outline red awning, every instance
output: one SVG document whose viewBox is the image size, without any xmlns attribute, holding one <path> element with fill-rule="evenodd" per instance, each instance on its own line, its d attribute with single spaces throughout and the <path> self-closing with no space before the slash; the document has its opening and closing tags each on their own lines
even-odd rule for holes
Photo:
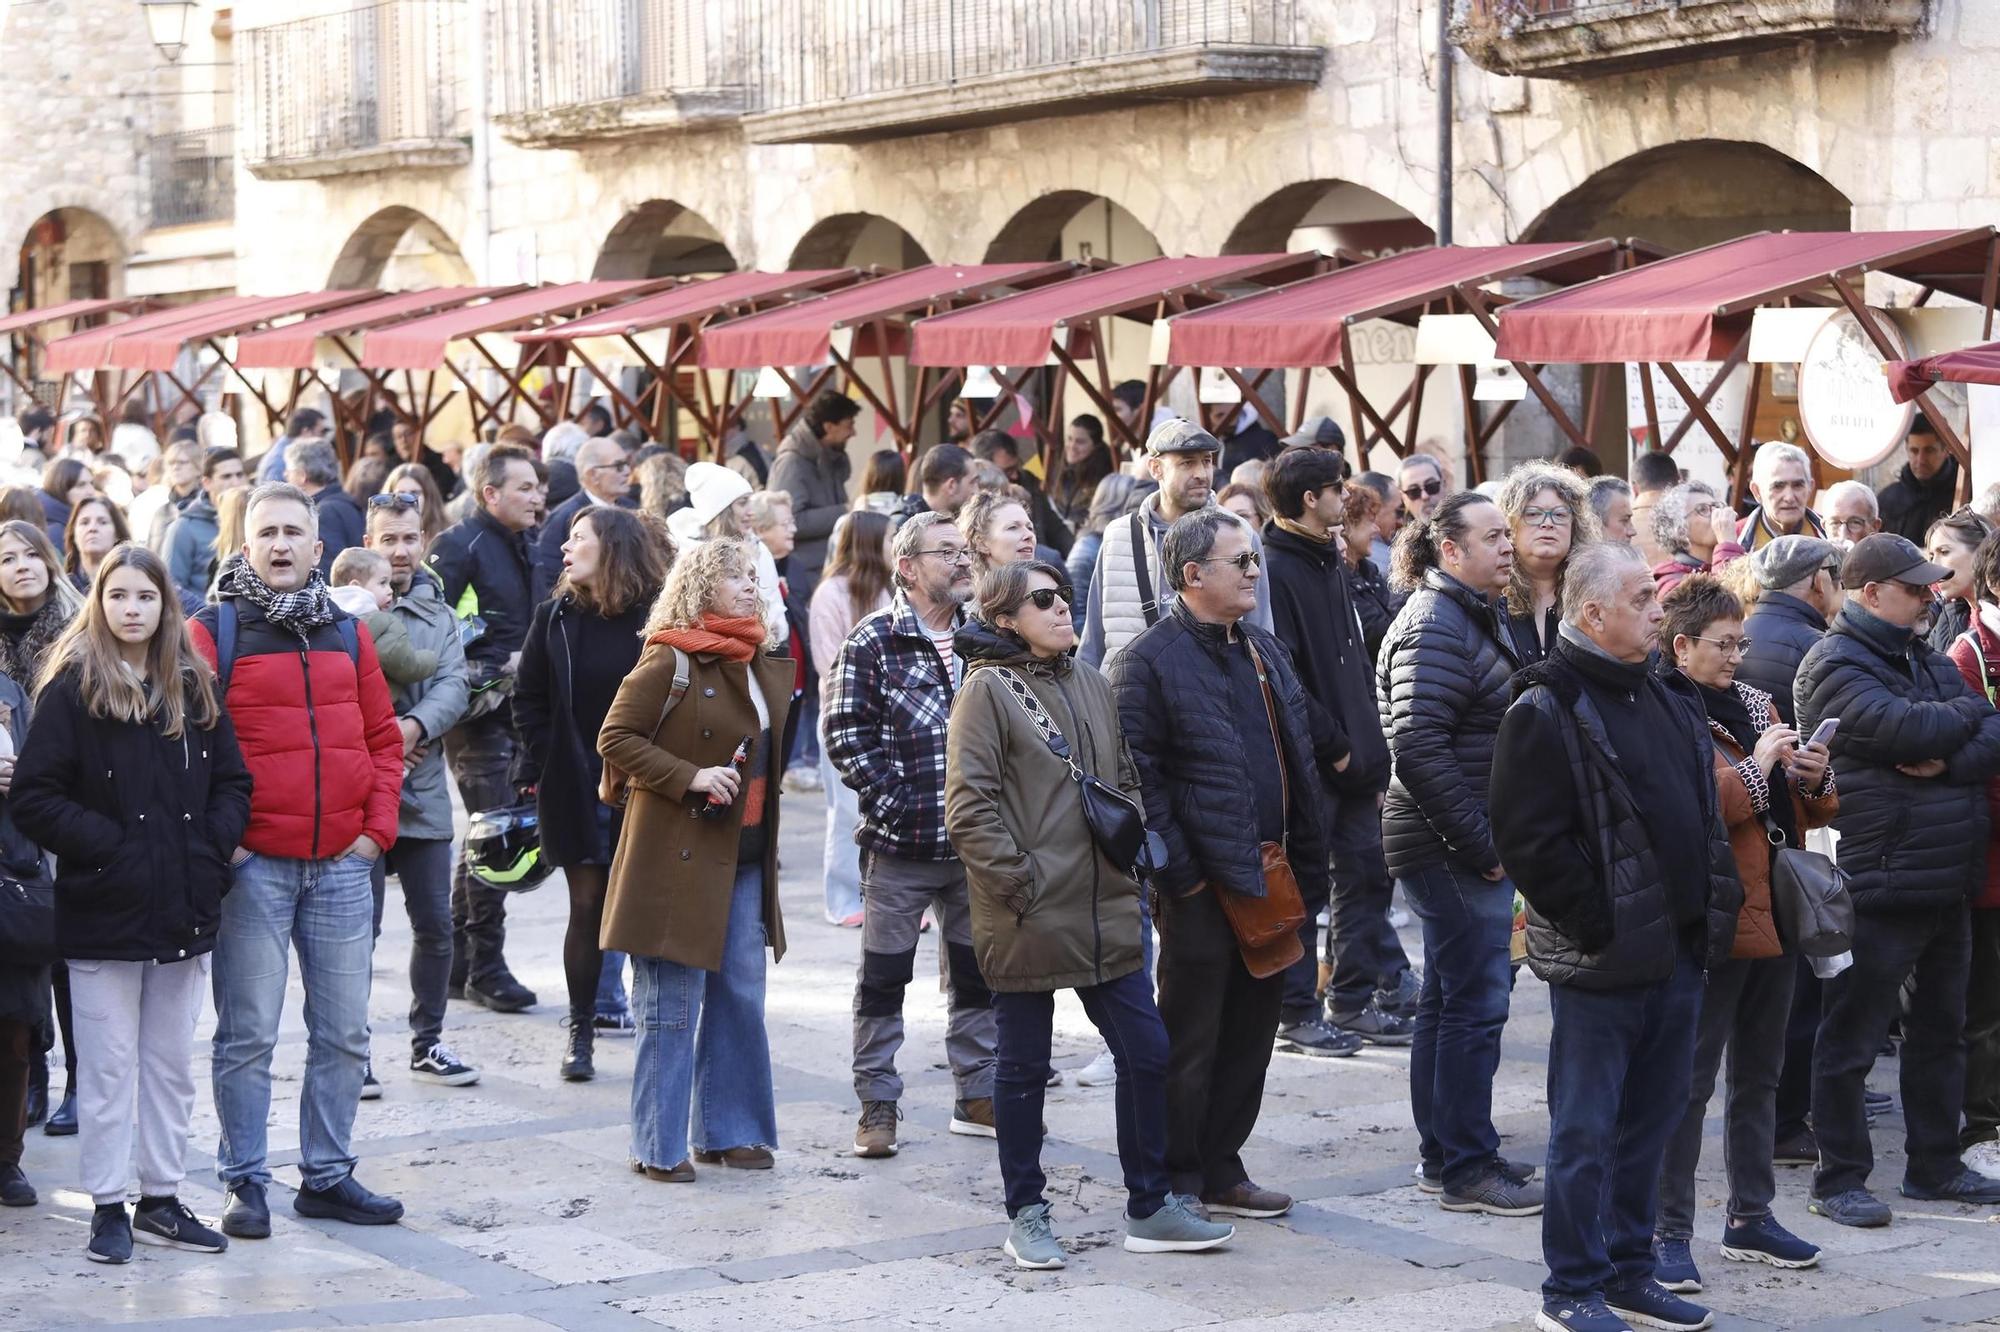
<svg viewBox="0 0 2000 1332">
<path fill-rule="evenodd" d="M 450 310 L 379 329 L 367 336 L 360 360 L 365 368 L 431 370 L 442 368 L 450 343 L 483 334 L 529 329 L 549 318 L 578 314 L 614 302 L 631 299 L 674 284 L 674 278 L 615 281 L 588 281 L 539 287 L 477 305 Z"/>
<path fill-rule="evenodd" d="M 1414 316 L 1463 287 L 1479 287 L 1501 279 L 1531 275 L 1551 281 L 1572 282 L 1605 274 L 1622 249 L 1612 240 L 1577 243 L 1428 247 L 1381 258 L 1170 318 L 1166 365 L 1274 368 L 1310 368 L 1342 364 L 1347 325 L 1360 320 Z"/>
<path fill-rule="evenodd" d="M 1889 363 L 1885 368 L 1893 397 L 1898 402 L 1907 402 L 1919 396 L 1938 382 L 1972 383 L 2000 385 L 2000 341 L 1942 353 L 1921 359 Z"/>
<path fill-rule="evenodd" d="M 1983 227 L 1971 230 L 1884 232 L 1763 232 L 1651 263 L 1638 269 L 1511 305 L 1499 315 L 1498 354 L 1502 359 L 1538 363 L 1579 363 L 1703 361 L 1723 359 L 1746 330 L 1751 311 L 1786 298 L 1822 294 L 1836 275 L 1858 282 L 1867 271 L 1886 271 L 1922 285 L 1980 300 L 1995 229 Z"/>
<path fill-rule="evenodd" d="M 192 319 L 240 311 L 257 305 L 271 298 L 250 296 L 228 296 L 154 311 L 116 324 L 89 329 L 49 343 L 45 354 L 44 371 L 56 375 L 109 367 L 108 353 L 114 340 L 122 336 L 166 328 Z"/>
<path fill-rule="evenodd" d="M 252 299 L 252 303 L 233 309 L 188 308 L 186 319 L 133 332 L 131 323 L 115 326 L 107 357 L 109 366 L 152 372 L 172 370 L 184 346 L 233 335 L 283 319 L 305 316 L 370 300 L 379 293 L 365 290 L 334 290 Z"/>
<path fill-rule="evenodd" d="M 149 298 L 95 298 L 76 300 L 52 306 L 19 312 L 0 318 L 0 335 L 31 329 L 54 322 L 66 320 L 72 321 L 101 314 L 128 312 L 145 309 L 153 303 Z"/>
<path fill-rule="evenodd" d="M 243 369 L 311 369 L 317 364 L 316 345 L 320 338 L 360 333 L 389 323 L 400 322 L 463 306 L 480 299 L 502 296 L 524 289 L 519 286 L 449 287 L 389 294 L 287 324 L 240 336 L 236 348 L 236 365 Z"/>
<path fill-rule="evenodd" d="M 748 304 L 793 294 L 803 296 L 852 283 L 862 272 L 856 268 L 840 268 L 771 273 L 755 271 L 733 273 L 690 283 L 592 315 L 520 335 L 519 342 L 573 341 L 579 338 L 626 335 L 706 319 Z"/>
<path fill-rule="evenodd" d="M 877 320 L 895 319 L 921 312 L 948 299 L 987 295 L 1004 288 L 1028 287 L 1076 272 L 1072 261 L 971 265 L 929 264 L 855 284 L 838 292 L 735 320 L 706 331 L 697 363 L 708 369 L 820 365 L 831 360 L 831 338 L 835 329 L 860 327 Z"/>
<path fill-rule="evenodd" d="M 1104 317 L 1157 308 L 1162 301 L 1221 284 L 1263 279 L 1265 284 L 1310 272 L 1322 257 L 1312 252 L 1297 254 L 1162 258 L 1085 274 L 1027 292 L 919 321 L 914 327 L 910 363 L 944 368 L 977 365 L 1022 367 L 1044 365 L 1055 343 L 1069 328 Z"/>
</svg>

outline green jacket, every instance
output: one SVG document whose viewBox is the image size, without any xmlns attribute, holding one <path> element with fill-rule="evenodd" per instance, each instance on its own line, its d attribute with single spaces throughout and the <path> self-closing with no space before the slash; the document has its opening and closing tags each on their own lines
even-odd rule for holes
<svg viewBox="0 0 2000 1332">
<path fill-rule="evenodd" d="M 1008 686 L 1001 668 L 1011 668 L 1041 702 L 1083 769 L 1137 799 L 1139 779 L 1121 738 L 1112 690 L 1100 672 L 1067 654 L 1052 662 L 1033 658 L 1018 641 L 970 618 L 956 636 L 969 671 L 953 705 L 949 728 L 945 810 L 947 832 L 965 868 L 970 894 L 973 942 L 983 978 L 994 991 L 1048 991 L 1097 985 L 1140 969 L 1142 960 L 1139 884 L 1099 853 L 1085 820 L 1078 786 Z"/>
</svg>

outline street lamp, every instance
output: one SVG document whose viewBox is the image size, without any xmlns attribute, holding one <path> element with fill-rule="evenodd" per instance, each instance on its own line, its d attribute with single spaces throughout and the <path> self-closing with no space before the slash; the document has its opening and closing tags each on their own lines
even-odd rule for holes
<svg viewBox="0 0 2000 1332">
<path fill-rule="evenodd" d="M 196 0 L 138 0 L 145 14 L 151 41 L 169 63 L 176 62 L 186 47 L 186 29 L 191 13 L 196 7 Z"/>
</svg>

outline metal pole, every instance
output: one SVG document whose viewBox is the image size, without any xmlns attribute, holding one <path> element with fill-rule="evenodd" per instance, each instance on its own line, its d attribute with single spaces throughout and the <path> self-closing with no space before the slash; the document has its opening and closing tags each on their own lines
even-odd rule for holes
<svg viewBox="0 0 2000 1332">
<path fill-rule="evenodd" d="M 1438 173 L 1436 243 L 1441 246 L 1452 244 L 1453 238 L 1453 56 L 1450 35 L 1452 0 L 1438 0 L 1437 49 L 1437 166 Z"/>
</svg>

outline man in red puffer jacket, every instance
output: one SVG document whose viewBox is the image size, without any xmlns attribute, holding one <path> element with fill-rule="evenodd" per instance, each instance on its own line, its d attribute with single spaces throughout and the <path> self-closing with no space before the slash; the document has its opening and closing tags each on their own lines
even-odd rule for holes
<svg viewBox="0 0 2000 1332">
<path fill-rule="evenodd" d="M 296 948 L 306 999 L 308 1050 L 300 1104 L 301 1186 L 293 1206 L 297 1214 L 361 1224 L 392 1224 L 403 1215 L 401 1202 L 372 1193 L 354 1179 L 351 1131 L 364 1075 L 373 937 L 372 865 L 395 841 L 403 765 L 401 733 L 369 633 L 333 604 L 318 566 L 321 552 L 313 501 L 290 485 L 266 484 L 253 491 L 245 508 L 245 550 L 226 564 L 217 586 L 222 601 L 201 611 L 190 625 L 195 645 L 213 665 L 254 781 L 251 822 L 233 858 L 233 887 L 224 899 L 212 970 L 217 1019 L 212 1062 L 214 1099 L 222 1129 L 216 1168 L 228 1194 L 220 1228 L 233 1238 L 269 1237 L 267 1140 L 271 1060 L 284 999 L 289 949 Z"/>
<path fill-rule="evenodd" d="M 1965 1019 L 1967 1055 L 1961 1143 L 1968 1164 L 1988 1175 L 2000 1174 L 2000 776 L 1987 782 L 1989 811 L 1994 819 L 1987 848 L 1984 878 L 1973 899 L 1971 914 L 1972 948 Z M 1952 643 L 1947 653 L 1969 685 L 1991 702 L 2000 694 L 2000 540 L 1987 540 L 1975 553 L 1973 569 L 1976 609 L 1971 628 Z"/>
</svg>

